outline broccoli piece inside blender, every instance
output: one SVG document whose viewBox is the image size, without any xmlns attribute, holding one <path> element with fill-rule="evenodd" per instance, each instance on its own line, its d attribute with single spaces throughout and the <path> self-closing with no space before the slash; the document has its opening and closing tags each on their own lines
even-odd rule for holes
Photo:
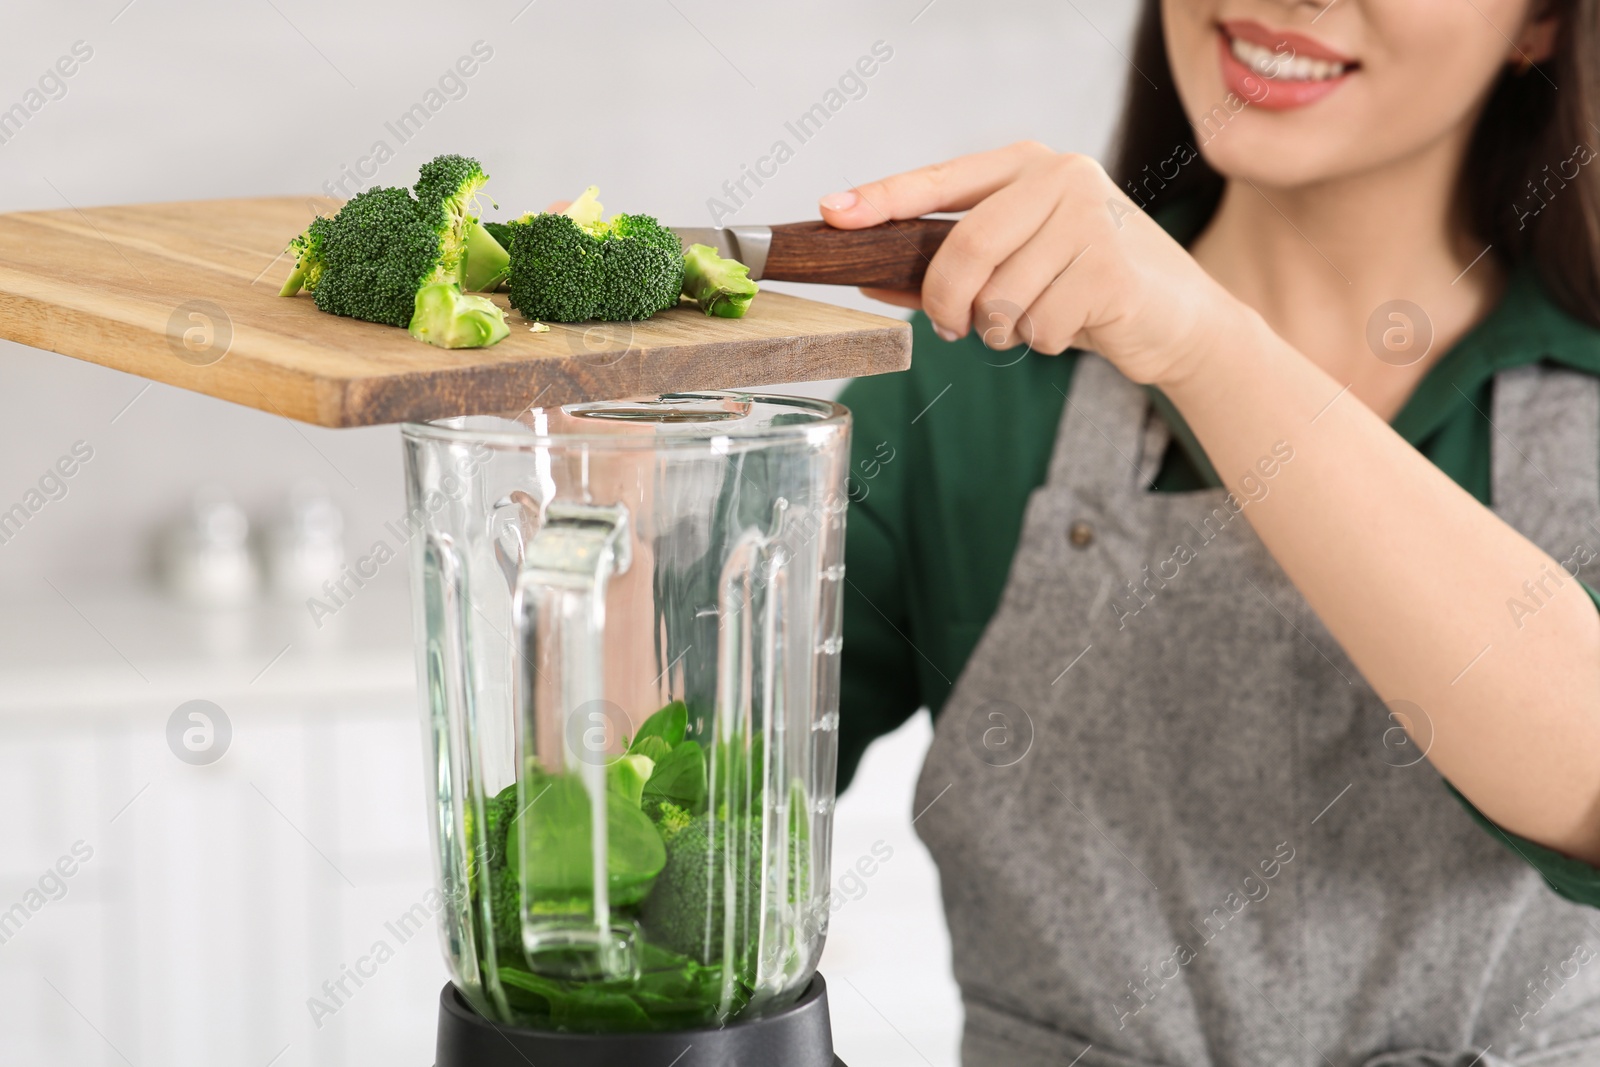
<svg viewBox="0 0 1600 1067">
<path fill-rule="evenodd" d="M 731 940 L 735 956 L 743 955 L 741 948 L 751 942 L 752 901 L 759 899 L 760 824 L 747 818 L 713 819 L 705 814 L 689 817 L 683 809 L 669 803 L 662 805 L 663 822 L 681 823 L 667 840 L 667 861 L 641 912 L 641 921 L 648 937 L 658 945 L 707 965 L 721 960 L 725 943 Z M 732 925 L 729 929 L 728 890 L 731 879 L 733 904 Z"/>
<path fill-rule="evenodd" d="M 518 1021 L 528 1025 L 587 1032 L 684 1028 L 724 1023 L 748 1005 L 756 982 L 763 864 L 759 777 L 720 768 L 718 811 L 709 810 L 707 754 L 698 742 L 687 739 L 687 707 L 676 701 L 646 719 L 624 753 L 611 758 L 606 768 L 608 892 L 612 921 L 636 930 L 640 971 L 636 978 L 570 979 L 539 972 L 522 948 L 522 850 L 527 847 L 533 915 L 580 915 L 591 907 L 592 864 L 588 794 L 578 775 L 528 768 L 520 787 L 515 782 L 484 802 L 484 833 L 476 845 L 486 862 L 474 902 L 496 949 L 496 974 Z M 799 909 L 809 881 L 803 790 L 786 861 L 788 902 Z M 760 759 L 760 745 L 741 755 L 736 748 L 719 743 L 719 763 L 726 767 Z"/>
</svg>

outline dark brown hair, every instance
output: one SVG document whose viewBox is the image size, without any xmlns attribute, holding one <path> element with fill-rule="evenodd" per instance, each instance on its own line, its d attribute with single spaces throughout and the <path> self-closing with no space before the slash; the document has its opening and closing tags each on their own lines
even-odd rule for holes
<svg viewBox="0 0 1600 1067">
<path fill-rule="evenodd" d="M 1553 56 L 1527 71 L 1508 66 L 1492 88 L 1468 146 L 1457 192 L 1458 210 L 1467 236 L 1489 246 L 1507 266 L 1531 265 L 1558 305 L 1584 322 L 1600 328 L 1600 96 L 1600 0 L 1554 0 L 1550 8 L 1559 20 Z M 1112 175 L 1147 211 L 1190 197 L 1209 210 L 1222 195 L 1223 179 L 1195 149 L 1195 131 L 1182 108 L 1167 57 L 1159 0 L 1145 0 L 1135 39 L 1126 108 L 1113 154 Z M 1187 162 L 1173 167 L 1174 152 Z"/>
</svg>

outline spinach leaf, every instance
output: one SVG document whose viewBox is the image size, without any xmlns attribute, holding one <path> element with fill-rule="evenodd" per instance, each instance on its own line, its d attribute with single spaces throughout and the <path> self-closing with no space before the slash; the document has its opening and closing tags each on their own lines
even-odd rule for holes
<svg viewBox="0 0 1600 1067">
<path fill-rule="evenodd" d="M 670 802 L 682 807 L 691 814 L 698 814 L 704 811 L 707 799 L 707 779 L 704 753 L 698 742 L 687 740 L 676 744 L 667 755 L 657 762 L 643 789 L 643 798 Z"/>
<path fill-rule="evenodd" d="M 629 750 L 629 754 L 644 756 L 658 764 L 671 751 L 672 745 L 662 737 L 655 735 L 639 738 Z"/>
<path fill-rule="evenodd" d="M 650 737 L 659 737 L 669 745 L 675 747 L 685 739 L 688 711 L 686 703 L 680 700 L 672 702 L 653 714 L 642 724 L 629 749 L 630 753 L 637 751 L 641 742 Z"/>
<path fill-rule="evenodd" d="M 638 1003 L 626 993 L 609 989 L 603 984 L 581 984 L 560 982 L 504 965 L 497 971 L 502 984 L 542 996 L 549 1004 L 551 1021 L 559 1027 L 576 1026 L 583 1029 L 617 1029 L 635 1030 L 647 1027 L 650 1021 Z"/>
<path fill-rule="evenodd" d="M 528 849 L 528 865 L 524 906 L 536 908 L 540 901 L 559 901 L 588 896 L 592 891 L 592 837 L 590 800 L 582 780 L 574 774 L 539 775 L 524 784 L 537 798 L 513 821 L 507 844 L 507 860 L 512 877 L 519 877 L 522 849 Z M 634 804 L 610 803 L 606 804 L 608 892 L 612 906 L 626 906 L 640 902 L 666 862 L 665 845 L 651 820 Z"/>
</svg>

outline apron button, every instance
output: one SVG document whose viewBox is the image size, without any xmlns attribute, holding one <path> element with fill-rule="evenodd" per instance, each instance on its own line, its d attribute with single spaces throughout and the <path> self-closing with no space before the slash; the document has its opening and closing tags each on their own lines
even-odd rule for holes
<svg viewBox="0 0 1600 1067">
<path fill-rule="evenodd" d="M 1072 522 L 1068 530 L 1068 538 L 1071 545 L 1076 548 L 1085 548 L 1093 542 L 1095 534 L 1093 526 L 1085 521 L 1080 520 Z"/>
</svg>

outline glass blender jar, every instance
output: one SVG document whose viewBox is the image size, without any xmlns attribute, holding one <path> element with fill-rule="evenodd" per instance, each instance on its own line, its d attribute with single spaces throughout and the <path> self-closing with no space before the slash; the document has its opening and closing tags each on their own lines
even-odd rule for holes
<svg viewBox="0 0 1600 1067">
<path fill-rule="evenodd" d="M 826 929 L 835 769 L 849 414 L 840 405 L 798 398 L 708 392 L 530 410 L 517 418 L 465 417 L 403 427 L 420 681 L 424 696 L 443 943 L 456 995 L 473 1014 L 499 1027 L 596 1036 L 722 1027 L 784 1013 L 811 988 Z"/>
</svg>

